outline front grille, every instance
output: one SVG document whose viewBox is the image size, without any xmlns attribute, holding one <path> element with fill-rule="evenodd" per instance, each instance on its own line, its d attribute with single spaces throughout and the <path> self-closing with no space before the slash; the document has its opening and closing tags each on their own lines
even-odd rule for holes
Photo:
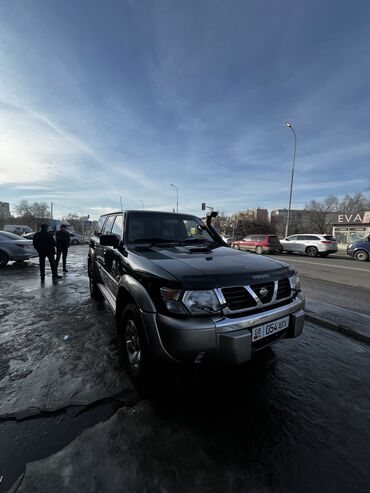
<svg viewBox="0 0 370 493">
<path fill-rule="evenodd" d="M 228 306 L 230 310 L 239 310 L 257 307 L 257 303 L 244 287 L 239 286 L 235 287 L 223 288 L 222 291 L 223 295 Z"/>
<path fill-rule="evenodd" d="M 263 283 L 255 285 L 251 285 L 251 287 L 254 292 L 258 297 L 263 304 L 270 303 L 272 299 L 274 292 L 274 282 L 270 282 L 266 283 Z"/>
<path fill-rule="evenodd" d="M 278 285 L 277 296 L 276 298 L 277 300 L 288 297 L 291 295 L 291 287 L 290 285 L 289 278 L 287 278 L 279 280 Z"/>
</svg>

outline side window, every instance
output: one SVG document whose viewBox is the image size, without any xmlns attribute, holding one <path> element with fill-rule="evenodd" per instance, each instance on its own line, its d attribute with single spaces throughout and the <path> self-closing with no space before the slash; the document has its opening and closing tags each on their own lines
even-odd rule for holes
<svg viewBox="0 0 370 493">
<path fill-rule="evenodd" d="M 121 215 L 117 215 L 114 222 L 111 232 L 111 234 L 113 234 L 117 236 L 120 240 L 122 237 L 122 217 Z"/>
<path fill-rule="evenodd" d="M 312 237 L 309 236 L 299 235 L 297 238 L 298 241 L 307 241 L 311 239 Z"/>
<path fill-rule="evenodd" d="M 250 237 L 252 242 L 253 241 L 256 242 L 254 241 L 259 241 L 259 236 L 257 235 L 253 235 Z"/>
<path fill-rule="evenodd" d="M 266 235 L 261 235 L 258 237 L 258 241 L 261 242 L 265 242 L 266 240 Z"/>
<path fill-rule="evenodd" d="M 251 241 L 251 236 L 247 236 L 242 240 L 245 241 Z"/>
<path fill-rule="evenodd" d="M 95 235 L 99 236 L 102 232 L 103 227 L 106 220 L 106 216 L 101 216 L 96 226 L 94 233 Z"/>
<path fill-rule="evenodd" d="M 111 230 L 116 216 L 112 215 L 114 216 L 108 216 L 108 218 L 105 224 L 104 225 L 102 232 L 102 234 L 106 235 L 111 233 Z"/>
<path fill-rule="evenodd" d="M 298 237 L 297 235 L 293 235 L 288 237 L 289 241 L 297 241 Z"/>
</svg>

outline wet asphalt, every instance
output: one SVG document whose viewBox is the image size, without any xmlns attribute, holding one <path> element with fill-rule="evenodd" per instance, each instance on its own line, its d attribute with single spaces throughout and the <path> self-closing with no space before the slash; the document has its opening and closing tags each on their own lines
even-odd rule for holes
<svg viewBox="0 0 370 493">
<path fill-rule="evenodd" d="M 370 388 L 370 347 L 342 335 L 307 323 L 301 338 L 279 342 L 250 363 L 234 369 L 199 368 L 190 373 L 179 372 L 158 386 L 155 392 L 140 399 L 150 403 L 149 421 L 160 420 L 174 436 L 179 433 L 197 438 L 197 445 L 205 459 L 199 465 L 198 476 L 207 478 L 205 491 L 327 492 L 370 492 Z M 25 468 L 26 463 L 48 456 L 63 448 L 84 430 L 114 415 L 119 407 L 137 405 L 109 399 L 86 408 L 69 407 L 47 415 L 43 414 L 20 421 L 6 419 L 0 422 L 0 491 L 6 491 Z M 186 447 L 186 441 L 179 440 L 177 453 L 167 459 L 179 467 L 191 462 L 192 451 Z M 164 433 L 153 446 L 152 461 L 166 461 L 167 444 Z M 111 491 L 108 478 L 102 477 L 100 491 Z M 155 491 L 162 491 L 158 484 L 162 473 L 159 466 Z M 79 247 L 74 255 L 83 257 L 86 248 Z M 85 282 L 86 273 L 81 262 L 80 275 Z M 18 268 L 17 274 L 12 273 L 15 283 L 23 271 Z M 172 491 L 185 491 L 180 482 Z M 143 465 L 143 473 L 150 474 L 151 469 Z M 163 471 L 163 485 L 168 480 Z M 107 308 L 107 318 L 112 316 Z M 18 295 L 17 302 L 22 302 Z"/>
</svg>

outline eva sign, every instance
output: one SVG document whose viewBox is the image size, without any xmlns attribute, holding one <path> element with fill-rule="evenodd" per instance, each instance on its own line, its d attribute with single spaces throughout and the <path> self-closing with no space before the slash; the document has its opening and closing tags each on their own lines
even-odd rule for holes
<svg viewBox="0 0 370 493">
<path fill-rule="evenodd" d="M 370 223 L 370 211 L 364 211 L 366 212 L 356 213 L 341 213 L 337 215 L 337 223 L 340 224 L 355 224 Z"/>
</svg>

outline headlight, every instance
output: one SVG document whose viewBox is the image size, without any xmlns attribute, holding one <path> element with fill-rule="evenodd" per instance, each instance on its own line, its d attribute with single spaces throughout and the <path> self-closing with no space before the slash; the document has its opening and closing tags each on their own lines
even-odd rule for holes
<svg viewBox="0 0 370 493">
<path fill-rule="evenodd" d="M 196 314 L 207 313 L 218 313 L 221 307 L 218 299 L 216 295 L 213 290 L 204 290 L 202 291 L 186 291 L 183 296 L 182 303 L 187 307 L 190 312 Z"/>
<path fill-rule="evenodd" d="M 166 288 L 161 288 L 160 290 L 161 296 L 165 304 L 168 311 L 179 314 L 185 314 L 202 315 L 219 313 L 221 306 L 217 297 L 213 290 L 191 291 L 185 291 L 181 297 L 181 290 Z"/>
<path fill-rule="evenodd" d="M 298 292 L 301 291 L 300 279 L 299 278 L 297 275 L 298 274 L 295 274 L 289 278 L 291 287 L 291 289 Z"/>
</svg>

